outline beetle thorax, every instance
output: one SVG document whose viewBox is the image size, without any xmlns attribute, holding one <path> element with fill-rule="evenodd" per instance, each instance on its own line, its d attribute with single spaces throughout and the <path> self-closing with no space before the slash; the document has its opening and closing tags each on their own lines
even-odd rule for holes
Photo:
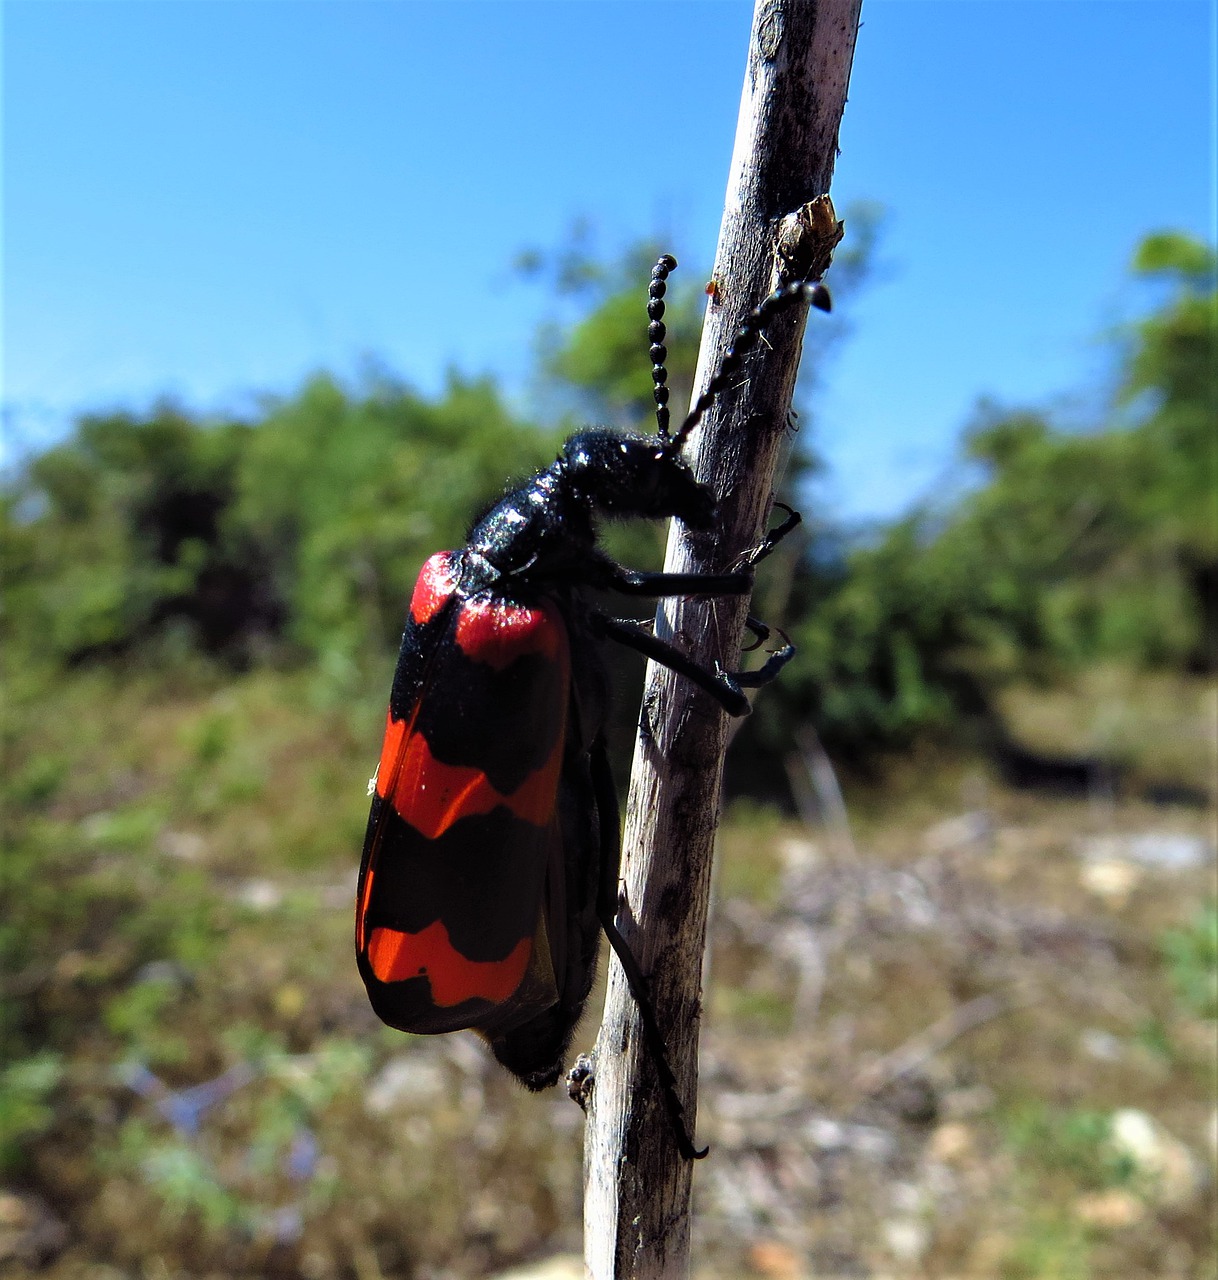
<svg viewBox="0 0 1218 1280">
<path fill-rule="evenodd" d="M 562 458 L 503 497 L 471 531 L 468 548 L 505 575 L 527 575 L 537 581 L 575 561 L 580 561 L 596 540 L 590 504 L 574 483 Z"/>
</svg>

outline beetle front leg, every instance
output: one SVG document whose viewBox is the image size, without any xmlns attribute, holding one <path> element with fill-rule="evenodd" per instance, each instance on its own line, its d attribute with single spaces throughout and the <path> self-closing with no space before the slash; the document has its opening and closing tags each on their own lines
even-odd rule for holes
<svg viewBox="0 0 1218 1280">
<path fill-rule="evenodd" d="M 783 667 L 795 656 L 796 650 L 786 634 L 781 629 L 775 628 L 783 643 L 782 647 L 770 653 L 762 667 L 755 671 L 744 671 L 731 673 L 735 683 L 746 688 L 759 688 L 770 683 L 777 678 Z M 769 627 L 750 616 L 746 621 L 746 627 L 757 637 L 755 645 L 749 646 L 746 651 L 751 652 L 769 638 L 771 631 Z"/>
</svg>

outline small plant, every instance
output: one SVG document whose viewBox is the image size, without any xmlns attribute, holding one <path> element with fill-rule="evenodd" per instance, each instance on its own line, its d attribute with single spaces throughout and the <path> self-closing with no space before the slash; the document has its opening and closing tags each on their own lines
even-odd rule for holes
<svg viewBox="0 0 1218 1280">
<path fill-rule="evenodd" d="M 1002 1280 L 1089 1280 L 1092 1275 L 1091 1252 L 1086 1230 L 1063 1214 L 1041 1210 L 1033 1215 L 1014 1242 L 1001 1267 Z"/>
<path fill-rule="evenodd" d="M 1108 1113 L 1084 1109 L 1058 1110 L 1037 1102 L 1023 1105 L 1010 1117 L 1007 1127 L 1007 1140 L 1023 1164 L 1034 1167 L 1046 1175 L 1064 1177 L 1083 1190 L 1099 1190 L 1127 1184 L 1135 1173 L 1131 1160 L 1112 1146 L 1112 1121 Z"/>
<path fill-rule="evenodd" d="M 1192 921 L 1181 928 L 1169 930 L 1160 937 L 1159 946 L 1178 997 L 1190 1013 L 1202 1018 L 1218 1018 L 1218 903 L 1212 903 L 1197 911 Z"/>
<path fill-rule="evenodd" d="M 23 1149 L 27 1151 L 31 1140 L 49 1130 L 55 1118 L 50 1096 L 59 1084 L 63 1074 L 61 1058 L 56 1054 L 45 1052 L 13 1062 L 0 1071 L 0 1172 L 9 1173 L 21 1164 Z"/>
</svg>

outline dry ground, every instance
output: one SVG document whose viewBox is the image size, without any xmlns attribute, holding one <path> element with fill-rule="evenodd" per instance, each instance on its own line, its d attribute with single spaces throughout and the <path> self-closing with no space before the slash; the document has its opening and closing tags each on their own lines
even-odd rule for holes
<svg viewBox="0 0 1218 1280">
<path fill-rule="evenodd" d="M 132 1277 L 477 1277 L 579 1250 L 581 1112 L 563 1096 L 525 1097 L 470 1037 L 405 1038 L 375 1024 L 350 958 L 351 890 L 380 711 L 302 677 L 258 675 L 224 685 L 199 672 L 171 682 L 84 676 L 70 689 L 15 698 L 10 710 L 9 897 L 17 963 L 5 977 L 11 1045 L 0 1114 L 9 1157 L 0 1200 L 0 1270 L 61 1280 Z M 1147 804 L 1131 782 L 1122 794 L 1056 800 L 1002 790 L 983 767 L 925 757 L 894 768 L 885 790 L 848 791 L 851 825 L 809 828 L 758 810 L 734 809 L 723 829 L 697 1129 L 713 1153 L 695 1172 L 697 1277 L 1214 1277 L 1216 914 L 1213 811 L 1192 804 Z M 1115 727 L 1132 772 L 1209 786 L 1208 690 L 1153 691 Z M 1100 717 L 1092 690 L 1062 702 L 1031 694 L 1011 708 L 1024 736 L 1062 743 L 1062 726 Z"/>
</svg>

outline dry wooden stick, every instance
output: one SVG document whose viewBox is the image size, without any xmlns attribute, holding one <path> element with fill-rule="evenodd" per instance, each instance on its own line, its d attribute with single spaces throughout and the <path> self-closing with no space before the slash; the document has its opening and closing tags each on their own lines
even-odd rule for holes
<svg viewBox="0 0 1218 1280">
<path fill-rule="evenodd" d="M 828 196 L 862 0 L 757 0 L 728 189 L 694 392 L 696 403 L 745 316 L 781 279 L 819 279 L 841 234 Z M 696 1056 L 712 847 L 718 816 L 726 728 L 724 712 L 688 682 L 653 664 L 648 669 L 624 839 L 624 894 L 617 924 L 645 972 L 691 1131 L 695 1120 Z M 594 1280 L 638 1280 L 684 1276 L 688 1271 L 691 1163 L 680 1156 L 643 1042 L 639 1017 L 619 964 L 612 961 L 604 1022 L 597 1042 L 585 1158 L 585 1261 Z M 667 572 L 721 571 L 758 539 L 770 505 L 775 466 L 788 419 L 806 315 L 795 308 L 779 318 L 745 362 L 740 385 L 720 398 L 690 442 L 695 470 L 721 499 L 715 535 L 695 535 L 675 526 L 668 541 Z M 738 667 L 747 600 L 666 602 L 657 615 L 657 634 L 674 639 L 704 666 Z"/>
</svg>

